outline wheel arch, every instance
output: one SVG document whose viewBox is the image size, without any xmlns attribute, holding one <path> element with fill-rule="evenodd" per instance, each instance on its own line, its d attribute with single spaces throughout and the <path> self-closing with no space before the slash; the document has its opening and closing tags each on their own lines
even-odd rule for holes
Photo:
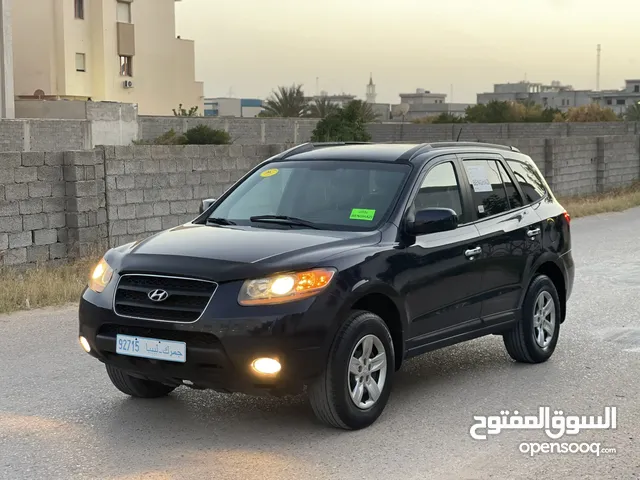
<svg viewBox="0 0 640 480">
<path fill-rule="evenodd" d="M 549 255 L 549 256 L 542 256 L 532 270 L 532 274 L 527 285 L 527 289 L 524 290 L 521 301 L 521 306 L 529 287 L 537 276 L 541 275 L 545 275 L 550 278 L 556 288 L 561 306 L 561 323 L 563 323 L 566 317 L 567 293 L 567 280 L 558 260 Z"/>
</svg>

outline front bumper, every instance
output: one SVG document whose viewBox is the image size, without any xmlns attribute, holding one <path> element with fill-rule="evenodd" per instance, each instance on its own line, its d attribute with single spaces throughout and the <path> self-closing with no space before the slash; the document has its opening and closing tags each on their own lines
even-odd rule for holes
<svg viewBox="0 0 640 480">
<path fill-rule="evenodd" d="M 83 294 L 79 309 L 79 334 L 87 339 L 91 348 L 90 354 L 102 362 L 119 368 L 134 376 L 173 385 L 186 384 L 195 388 L 210 389 L 225 392 L 239 392 L 256 395 L 266 394 L 277 395 L 300 393 L 305 384 L 321 373 L 326 364 L 335 329 L 339 303 L 338 298 L 331 294 L 324 294 L 314 298 L 277 306 L 261 307 L 241 307 L 228 296 L 216 293 L 199 320 L 193 323 L 163 322 L 122 317 L 114 314 L 108 291 L 100 295 L 88 289 Z M 116 334 L 122 334 L 185 342 L 187 347 L 186 362 L 180 363 L 125 356 L 116 353 Z M 278 358 L 283 368 L 276 376 L 265 376 L 252 371 L 251 362 L 258 357 Z"/>
</svg>

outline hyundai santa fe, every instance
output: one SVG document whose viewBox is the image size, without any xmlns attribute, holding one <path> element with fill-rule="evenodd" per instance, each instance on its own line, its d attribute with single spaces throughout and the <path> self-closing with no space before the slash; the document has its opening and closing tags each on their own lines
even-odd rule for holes
<svg viewBox="0 0 640 480">
<path fill-rule="evenodd" d="M 501 335 L 508 354 L 517 362 L 540 363 L 549 359 L 556 348 L 574 278 L 569 215 L 559 204 L 532 159 L 511 146 L 456 142 L 423 144 L 303 144 L 263 161 L 217 199 L 204 199 L 201 214 L 191 222 L 107 251 L 92 273 L 79 306 L 79 340 L 85 351 L 106 365 L 107 374 L 116 388 L 132 397 L 164 397 L 179 386 L 258 395 L 298 394 L 306 389 L 314 412 L 323 423 L 346 430 L 368 427 L 380 416 L 389 398 L 395 373 L 409 357 L 486 335 Z"/>
</svg>

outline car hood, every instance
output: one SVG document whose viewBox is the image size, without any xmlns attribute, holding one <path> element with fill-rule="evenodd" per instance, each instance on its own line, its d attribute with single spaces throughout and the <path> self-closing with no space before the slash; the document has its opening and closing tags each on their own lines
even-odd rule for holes
<svg viewBox="0 0 640 480">
<path fill-rule="evenodd" d="M 294 268 L 312 268 L 327 258 L 347 250 L 377 243 L 380 239 L 380 232 L 350 232 L 301 229 L 275 229 L 227 226 L 223 227 L 194 224 L 186 224 L 160 233 L 139 242 L 113 250 L 114 268 L 121 271 L 132 271 L 195 276 L 223 281 L 242 278 Z"/>
</svg>

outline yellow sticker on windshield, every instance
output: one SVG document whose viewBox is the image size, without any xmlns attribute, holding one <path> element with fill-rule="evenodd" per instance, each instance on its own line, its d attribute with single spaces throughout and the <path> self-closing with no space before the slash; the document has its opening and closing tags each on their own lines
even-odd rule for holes
<svg viewBox="0 0 640 480">
<path fill-rule="evenodd" d="M 270 169 L 261 173 L 261 177 L 270 177 L 277 174 L 280 171 L 277 169 Z"/>
</svg>

